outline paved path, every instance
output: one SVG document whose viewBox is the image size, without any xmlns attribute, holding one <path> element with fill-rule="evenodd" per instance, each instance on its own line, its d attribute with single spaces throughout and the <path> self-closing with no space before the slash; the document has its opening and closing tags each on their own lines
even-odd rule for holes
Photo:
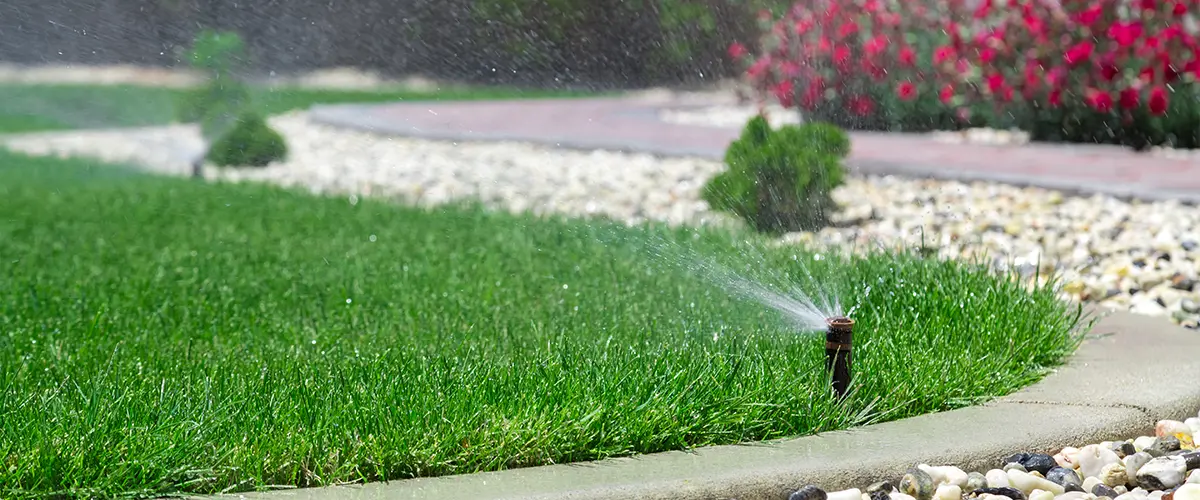
<svg viewBox="0 0 1200 500">
<path fill-rule="evenodd" d="M 313 107 L 312 118 L 324 123 L 353 127 L 383 133 L 432 139 L 524 141 L 578 149 L 607 149 L 720 159 L 728 144 L 737 137 L 739 129 L 667 123 L 657 118 L 660 108 L 679 105 L 668 100 L 631 97 L 608 98 L 429 103 L 424 102 L 364 105 L 334 105 Z M 1099 193 L 1150 200 L 1174 199 L 1200 204 L 1200 160 L 1172 159 L 1137 153 L 1115 146 L 1038 144 L 1012 147 L 948 144 L 917 134 L 853 133 L 850 168 L 862 174 L 890 174 L 968 180 L 987 180 L 1065 190 L 1070 192 Z"/>
</svg>

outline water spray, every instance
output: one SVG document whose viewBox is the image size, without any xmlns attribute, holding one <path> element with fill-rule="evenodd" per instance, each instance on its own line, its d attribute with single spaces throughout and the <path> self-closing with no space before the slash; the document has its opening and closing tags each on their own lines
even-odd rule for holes
<svg viewBox="0 0 1200 500">
<path fill-rule="evenodd" d="M 826 370 L 832 373 L 832 387 L 838 398 L 844 398 L 849 388 L 851 377 L 852 344 L 854 320 L 844 316 L 834 316 L 826 319 Z"/>
</svg>

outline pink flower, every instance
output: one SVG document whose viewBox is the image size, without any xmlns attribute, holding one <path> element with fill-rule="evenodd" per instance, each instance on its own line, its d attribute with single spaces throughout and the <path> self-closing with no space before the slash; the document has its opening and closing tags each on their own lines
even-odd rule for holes
<svg viewBox="0 0 1200 500">
<path fill-rule="evenodd" d="M 1143 31 L 1143 27 L 1140 21 L 1134 21 L 1130 22 L 1117 22 L 1110 26 L 1108 30 L 1108 36 L 1116 41 L 1121 47 L 1128 47 L 1133 45 L 1137 39 L 1141 38 Z"/>
<path fill-rule="evenodd" d="M 854 96 L 849 99 L 848 103 L 851 112 L 858 116 L 869 116 L 874 110 L 874 103 L 869 96 Z"/>
<path fill-rule="evenodd" d="M 867 57 L 875 57 L 887 50 L 889 41 L 887 37 L 882 35 L 876 35 L 866 42 L 863 47 L 863 51 Z"/>
<path fill-rule="evenodd" d="M 911 101 L 917 97 L 917 86 L 910 81 L 903 81 L 898 84 L 896 91 L 898 97 L 904 101 Z"/>
<path fill-rule="evenodd" d="M 771 63 L 770 57 L 762 57 L 753 63 L 746 71 L 746 75 L 753 80 L 757 80 L 766 74 Z"/>
<path fill-rule="evenodd" d="M 748 51 L 744 45 L 740 43 L 736 42 L 729 46 L 728 51 L 729 56 L 734 60 L 738 60 L 749 54 Z"/>
<path fill-rule="evenodd" d="M 1064 55 L 1064 61 L 1071 66 L 1076 66 L 1088 60 L 1092 55 L 1095 46 L 1089 41 L 1083 41 L 1068 49 Z"/>
<path fill-rule="evenodd" d="M 1166 91 L 1162 86 L 1157 86 L 1151 89 L 1148 101 L 1148 107 L 1151 113 L 1155 115 L 1162 115 L 1166 113 L 1169 102 L 1168 96 Z"/>
<path fill-rule="evenodd" d="M 953 48 L 948 46 L 943 46 L 935 49 L 933 56 L 933 60 L 934 64 L 941 64 L 955 57 L 955 52 Z"/>
<path fill-rule="evenodd" d="M 1140 104 L 1140 96 L 1138 90 L 1133 88 L 1126 88 L 1120 92 L 1119 101 L 1121 108 L 1126 109 L 1136 109 Z"/>
<path fill-rule="evenodd" d="M 916 61 L 916 57 L 915 53 L 912 48 L 905 46 L 899 50 L 898 54 L 898 58 L 901 63 L 905 66 L 911 67 L 915 65 Z"/>
<path fill-rule="evenodd" d="M 942 103 L 947 105 L 951 104 L 952 101 L 955 95 L 954 88 L 953 84 L 945 84 L 939 93 L 939 98 Z"/>
<path fill-rule="evenodd" d="M 1086 92 L 1086 103 L 1096 111 L 1102 113 L 1107 113 L 1111 111 L 1113 106 L 1113 101 L 1112 97 L 1109 93 L 1101 91 L 1097 89 L 1091 88 Z"/>
<path fill-rule="evenodd" d="M 784 79 L 772 87 L 772 93 L 782 107 L 793 107 L 795 94 L 793 84 L 790 79 Z"/>
<path fill-rule="evenodd" d="M 1078 23 L 1086 26 L 1090 26 L 1096 23 L 1102 15 L 1104 11 L 1104 5 L 1097 3 L 1093 3 L 1086 9 L 1073 16 L 1073 20 Z"/>
<path fill-rule="evenodd" d="M 856 22 L 851 20 L 844 23 L 839 27 L 838 32 L 838 38 L 846 38 L 857 33 L 859 28 Z"/>
</svg>

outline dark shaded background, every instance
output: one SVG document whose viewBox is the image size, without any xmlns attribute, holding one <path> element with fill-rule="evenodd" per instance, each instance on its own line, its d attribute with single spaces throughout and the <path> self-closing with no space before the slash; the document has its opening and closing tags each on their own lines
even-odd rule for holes
<svg viewBox="0 0 1200 500">
<path fill-rule="evenodd" d="M 236 30 L 246 41 L 256 71 L 285 73 L 334 66 L 351 66 L 376 70 L 390 76 L 420 75 L 454 81 L 547 87 L 624 88 L 651 85 L 690 85 L 713 81 L 736 72 L 725 53 L 730 41 L 752 39 L 755 13 L 764 3 L 784 4 L 778 0 L 167 0 L 0 0 L 0 61 L 15 63 L 60 63 L 178 65 L 193 36 L 203 28 Z"/>
</svg>

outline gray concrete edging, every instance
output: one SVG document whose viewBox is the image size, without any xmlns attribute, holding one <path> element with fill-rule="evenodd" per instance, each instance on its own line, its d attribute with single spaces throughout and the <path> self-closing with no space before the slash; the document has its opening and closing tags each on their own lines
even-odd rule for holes
<svg viewBox="0 0 1200 500">
<path fill-rule="evenodd" d="M 916 463 L 953 464 L 970 471 L 994 468 L 1002 457 L 1018 451 L 1053 452 L 1062 447 L 1150 434 L 1159 419 L 1181 419 L 1200 411 L 1200 335 L 1162 319 L 1106 310 L 1066 364 L 1031 387 L 981 405 L 807 437 L 740 445 L 717 446 L 624 458 L 433 478 L 422 478 L 381 483 L 241 494 L 219 497 L 270 500 L 515 499 L 613 500 L 618 499 L 782 499 L 804 484 L 816 484 L 830 490 L 862 486 L 881 479 L 894 479 Z"/>
</svg>

